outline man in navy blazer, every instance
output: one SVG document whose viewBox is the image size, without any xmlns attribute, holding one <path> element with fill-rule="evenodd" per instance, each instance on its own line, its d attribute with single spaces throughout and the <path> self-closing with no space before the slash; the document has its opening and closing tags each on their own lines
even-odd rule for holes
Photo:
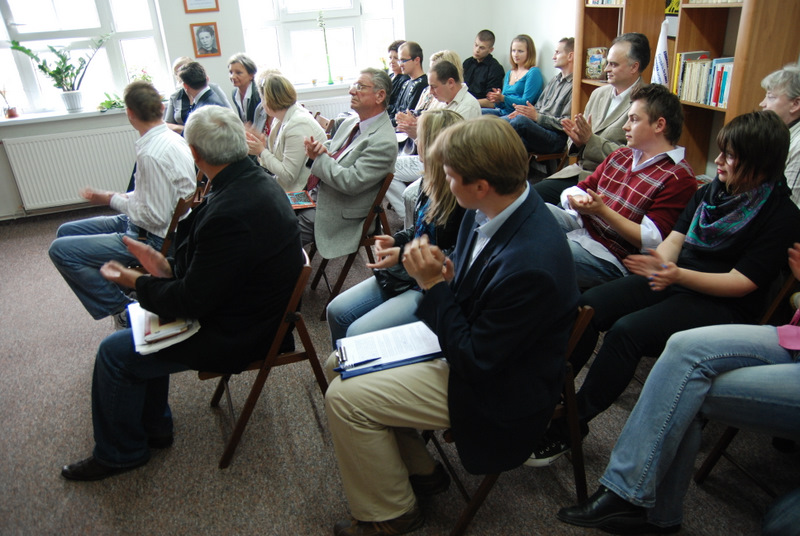
<svg viewBox="0 0 800 536">
<path fill-rule="evenodd" d="M 95 447 L 91 457 L 62 468 L 62 475 L 69 480 L 98 480 L 141 466 L 150 459 L 150 448 L 163 448 L 172 445 L 172 417 L 167 403 L 170 374 L 189 369 L 234 372 L 242 371 L 248 362 L 267 353 L 303 264 L 298 225 L 285 193 L 263 168 L 249 159 L 244 127 L 237 114 L 229 108 L 210 106 L 195 111 L 187 122 L 185 134 L 196 164 L 210 181 L 210 191 L 199 206 L 177 226 L 175 258 L 170 261 L 148 245 L 125 238 L 129 250 L 148 272 L 147 276 L 113 261 L 101 267 L 102 276 L 124 287 L 135 288 L 142 307 L 163 317 L 198 319 L 202 328 L 190 338 L 154 353 L 142 355 L 136 351 L 130 329 L 118 331 L 102 341 L 96 356 L 92 389 L 92 411 Z"/>
<path fill-rule="evenodd" d="M 352 518 L 334 526 L 335 535 L 400 534 L 416 530 L 424 523 L 415 497 L 445 491 L 450 480 L 441 466 L 435 464 L 416 430 L 451 428 L 463 466 L 474 475 L 509 470 L 523 463 L 544 433 L 563 386 L 564 356 L 569 331 L 577 311 L 578 292 L 572 258 L 566 241 L 540 197 L 526 184 L 527 154 L 519 137 L 507 122 L 485 116 L 458 124 L 443 132 L 428 158 L 441 159 L 457 202 L 466 209 L 453 256 L 449 260 L 423 236 L 405 247 L 403 263 L 425 294 L 416 314 L 437 334 L 446 358 L 333 381 L 326 394 L 326 410 Z"/>
</svg>

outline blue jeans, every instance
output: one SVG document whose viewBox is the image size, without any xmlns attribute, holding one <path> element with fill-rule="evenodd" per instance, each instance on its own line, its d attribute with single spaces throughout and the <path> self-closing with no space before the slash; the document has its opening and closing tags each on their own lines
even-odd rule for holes
<svg viewBox="0 0 800 536">
<path fill-rule="evenodd" d="M 559 153 L 564 151 L 567 141 L 567 136 L 564 132 L 551 130 L 543 127 L 531 119 L 523 115 L 519 115 L 511 119 L 506 118 L 520 137 L 527 151 L 540 154 Z"/>
<path fill-rule="evenodd" d="M 101 342 L 96 358 L 92 386 L 92 413 L 95 444 L 94 457 L 108 466 L 121 467 L 135 466 L 149 459 L 148 437 L 162 437 L 172 434 L 172 417 L 168 404 L 169 374 L 187 370 L 187 365 L 159 359 L 156 354 L 141 355 L 135 352 L 131 329 L 114 332 Z"/>
<path fill-rule="evenodd" d="M 100 267 L 109 260 L 115 260 L 126 266 L 137 261 L 121 240 L 124 235 L 138 240 L 139 228 L 132 224 L 125 215 L 95 217 L 66 223 L 59 227 L 56 238 L 49 248 L 49 255 L 54 265 L 93 318 L 98 319 L 123 311 L 131 300 L 123 294 L 118 286 L 102 277 L 99 271 Z M 147 232 L 146 243 L 159 251 L 164 239 Z"/>
<path fill-rule="evenodd" d="M 336 297 L 327 307 L 327 316 L 333 347 L 337 339 L 375 331 L 414 322 L 419 320 L 415 314 L 418 305 L 422 298 L 422 293 L 416 290 L 408 290 L 388 300 L 385 299 L 375 277 L 371 277 Z"/>
<path fill-rule="evenodd" d="M 596 257 L 576 242 L 568 239 L 569 244 L 575 264 L 578 286 L 582 289 L 590 288 L 619 278 L 625 275 L 619 268 L 609 261 Z M 550 204 L 546 204 L 555 218 L 562 230 L 566 233 L 580 228 L 579 223 L 560 207 Z"/>
<path fill-rule="evenodd" d="M 694 461 L 700 445 L 702 416 L 737 426 L 752 427 L 780 435 L 797 436 L 800 429 L 800 395 L 797 390 L 800 379 L 800 366 L 792 353 L 779 346 L 775 326 L 722 325 L 692 329 L 673 335 L 652 370 L 639 398 L 612 452 L 609 463 L 600 482 L 626 501 L 648 508 L 649 521 L 662 527 L 680 523 L 682 519 L 682 504 L 694 467 Z"/>
</svg>

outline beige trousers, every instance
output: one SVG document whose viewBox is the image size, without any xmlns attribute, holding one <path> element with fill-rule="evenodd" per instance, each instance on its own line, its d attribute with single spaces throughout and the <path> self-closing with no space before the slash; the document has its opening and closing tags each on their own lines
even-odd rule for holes
<svg viewBox="0 0 800 536">
<path fill-rule="evenodd" d="M 434 468 L 434 462 L 417 430 L 436 430 L 449 428 L 449 414 L 447 400 L 449 365 L 442 359 L 395 368 L 342 380 L 332 370 L 335 365 L 335 354 L 332 354 L 325 366 L 330 382 L 325 399 L 326 411 L 344 487 L 353 517 L 362 521 L 381 521 L 393 519 L 410 511 L 417 503 L 408 479 L 410 474 L 430 474 Z"/>
</svg>

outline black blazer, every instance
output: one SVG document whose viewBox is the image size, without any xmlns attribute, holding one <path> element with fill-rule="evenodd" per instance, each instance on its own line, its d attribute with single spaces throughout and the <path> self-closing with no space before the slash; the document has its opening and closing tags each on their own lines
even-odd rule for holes
<svg viewBox="0 0 800 536">
<path fill-rule="evenodd" d="M 416 313 L 437 334 L 450 367 L 448 401 L 451 427 L 463 466 L 474 475 L 514 469 L 527 459 L 544 432 L 561 393 L 565 366 L 564 355 L 570 329 L 577 312 L 578 292 L 573 260 L 564 234 L 537 193 L 530 188 L 527 198 L 492 237 L 470 267 L 468 263 L 475 234 L 475 210 L 467 211 L 462 221 L 455 252 L 452 256 L 456 273 L 451 285 L 437 284 L 426 293 Z"/>
<path fill-rule="evenodd" d="M 284 192 L 262 167 L 245 158 L 227 166 L 212 180 L 210 192 L 202 203 L 178 226 L 172 279 L 142 277 L 137 280 L 136 290 L 142 307 L 163 316 L 199 319 L 201 328 L 193 337 L 157 353 L 160 358 L 185 364 L 193 369 L 238 373 L 250 361 L 265 356 L 303 264 L 298 223 Z"/>
<path fill-rule="evenodd" d="M 261 101 L 261 96 L 256 86 L 255 81 L 251 81 L 251 94 L 246 113 L 246 118 L 245 122 L 250 123 L 254 122 L 256 108 L 257 108 Z M 238 89 L 235 87 L 231 95 L 233 104 L 237 113 L 241 116 L 241 108 L 237 100 L 237 95 Z"/>
</svg>

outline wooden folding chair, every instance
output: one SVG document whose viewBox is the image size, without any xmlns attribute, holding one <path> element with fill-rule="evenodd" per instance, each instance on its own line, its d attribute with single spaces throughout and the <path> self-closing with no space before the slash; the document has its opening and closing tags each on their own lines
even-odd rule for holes
<svg viewBox="0 0 800 536">
<path fill-rule="evenodd" d="M 314 115 L 314 118 L 323 129 L 328 139 L 330 139 L 332 133 L 335 126 L 335 121 L 321 116 L 321 112 L 317 111 Z"/>
<path fill-rule="evenodd" d="M 552 419 L 567 418 L 571 445 L 570 461 L 572 462 L 577 497 L 579 503 L 587 499 L 587 488 L 582 447 L 582 437 L 580 431 L 573 373 L 569 360 L 574 349 L 594 314 L 594 310 L 589 306 L 583 306 L 578 308 L 578 314 L 572 328 L 565 354 L 567 366 L 561 402 L 554 410 Z M 431 441 L 467 504 L 449 535 L 458 536 L 463 534 L 499 477 L 499 473 L 485 475 L 475 492 L 471 496 L 457 475 L 451 462 L 433 431 L 424 431 L 423 438 Z M 453 438 L 450 430 L 445 430 L 442 435 L 445 442 L 452 443 Z"/>
<path fill-rule="evenodd" d="M 201 371 L 197 373 L 200 380 L 220 378 L 210 403 L 211 407 L 218 407 L 223 391 L 226 395 L 231 421 L 235 423 L 219 463 L 219 468 L 223 469 L 229 466 L 235 451 L 272 368 L 305 360 L 309 361 L 321 391 L 324 397 L 328 385 L 309 334 L 300 311 L 300 301 L 311 273 L 310 261 L 307 254 L 303 251 L 305 262 L 267 355 L 263 358 L 252 362 L 246 367 L 245 371 L 258 371 L 240 415 L 236 417 L 228 384 L 232 374 L 227 374 Z M 293 325 L 302 342 L 303 349 L 280 353 L 280 348 L 285 336 Z"/>
<path fill-rule="evenodd" d="M 203 171 L 198 171 L 196 179 L 196 188 L 192 196 L 185 199 L 181 198 L 177 203 L 160 251 L 165 256 L 167 255 L 174 239 L 177 226 L 180 220 L 188 213 L 190 209 L 195 207 L 201 202 L 208 184 L 203 182 L 204 176 Z"/>
<path fill-rule="evenodd" d="M 391 234 L 390 228 L 386 214 L 382 204 L 385 195 L 393 179 L 393 173 L 388 173 L 363 224 L 361 238 L 358 248 L 348 256 L 332 289 L 325 271 L 329 259 L 322 259 L 311 284 L 311 289 L 316 289 L 320 280 L 323 276 L 330 293 L 329 298 L 319 320 L 326 320 L 326 306 L 339 294 L 350 269 L 358 254 L 358 250 L 363 246 L 371 264 L 375 262 L 372 250 L 375 240 L 375 236 L 381 234 Z M 316 246 L 312 244 L 310 256 L 312 260 L 316 252 Z"/>
</svg>

